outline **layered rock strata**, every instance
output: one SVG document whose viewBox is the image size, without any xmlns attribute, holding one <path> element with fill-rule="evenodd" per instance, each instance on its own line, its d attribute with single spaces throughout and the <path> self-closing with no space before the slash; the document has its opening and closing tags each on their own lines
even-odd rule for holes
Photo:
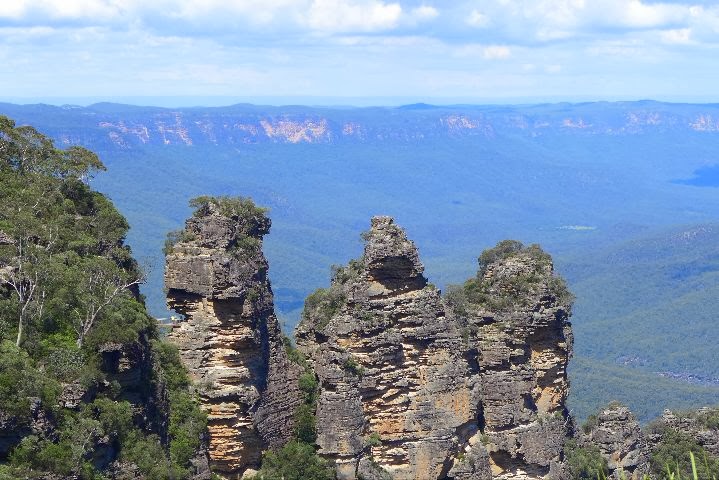
<svg viewBox="0 0 719 480">
<path fill-rule="evenodd" d="M 635 417 L 627 407 L 618 403 L 613 403 L 600 411 L 598 415 L 585 425 L 584 430 L 579 436 L 578 443 L 583 446 L 596 446 L 607 462 L 609 476 L 617 480 L 624 479 L 640 479 L 648 472 L 649 452 L 647 443 Z"/>
<path fill-rule="evenodd" d="M 209 451 L 213 471 L 233 478 L 259 466 L 262 452 L 269 447 L 280 446 L 292 437 L 294 426 L 294 413 L 302 399 L 296 382 L 302 369 L 289 361 L 283 345 L 281 330 L 274 313 L 273 296 L 267 276 L 268 264 L 261 250 L 262 238 L 270 229 L 270 220 L 253 205 L 241 211 L 224 211 L 220 204 L 210 201 L 203 204 L 187 222 L 166 260 L 165 282 L 169 307 L 182 315 L 184 320 L 174 325 L 168 338 L 179 347 L 181 357 L 198 388 L 202 406 L 208 413 L 210 442 Z"/>
<path fill-rule="evenodd" d="M 561 279 L 554 276 L 551 258 L 536 246 L 525 247 L 518 242 L 506 241 L 480 256 L 480 270 L 476 278 L 468 281 L 451 302 L 459 321 L 464 324 L 464 335 L 471 347 L 470 354 L 475 354 L 479 370 L 477 377 L 480 395 L 480 413 L 479 424 L 492 478 L 509 479 L 532 478 L 557 478 L 562 476 L 563 446 L 570 432 L 570 420 L 565 404 L 569 386 L 566 369 L 572 350 L 571 326 L 568 320 L 572 298 Z"/>
<path fill-rule="evenodd" d="M 445 478 L 460 445 L 476 432 L 478 393 L 475 387 L 476 372 L 464 356 L 460 335 L 454 323 L 447 318 L 439 291 L 427 283 L 415 246 L 390 217 L 374 217 L 370 231 L 365 236 L 366 244 L 363 257 L 336 271 L 331 287 L 308 298 L 304 318 L 296 332 L 298 348 L 307 355 L 319 379 L 320 389 L 317 411 L 317 421 L 319 454 L 335 462 L 339 478 L 382 478 L 381 468 L 396 478 Z M 366 471 L 370 465 L 376 466 L 374 472 Z"/>
</svg>

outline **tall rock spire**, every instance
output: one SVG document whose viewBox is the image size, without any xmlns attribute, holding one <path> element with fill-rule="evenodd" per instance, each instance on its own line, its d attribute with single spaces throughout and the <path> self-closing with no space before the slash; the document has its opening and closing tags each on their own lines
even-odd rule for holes
<svg viewBox="0 0 719 480">
<path fill-rule="evenodd" d="M 454 323 L 447 319 L 439 291 L 427 282 L 415 246 L 390 217 L 373 217 L 369 231 L 362 235 L 366 242 L 363 257 L 336 271 L 330 288 L 318 291 L 308 299 L 303 319 L 296 332 L 298 346 L 309 358 L 319 379 L 320 387 L 317 416 L 319 454 L 335 462 L 340 478 L 385 478 L 382 469 L 396 479 L 444 478 L 464 444 L 476 433 L 478 398 L 474 383 L 477 372 L 464 358 L 460 335 Z"/>
<path fill-rule="evenodd" d="M 525 247 L 516 241 L 504 241 L 481 255 L 478 276 L 467 282 L 455 298 L 453 308 L 467 329 L 469 340 L 475 347 L 480 371 L 478 376 L 481 395 L 481 413 L 480 426 L 493 478 L 507 479 L 556 477 L 560 473 L 563 447 L 569 433 L 570 422 L 565 404 L 568 392 L 567 366 L 572 350 L 572 337 L 569 319 L 572 297 L 562 280 L 554 275 L 551 257 L 535 245 Z"/>
<path fill-rule="evenodd" d="M 182 315 L 184 320 L 174 325 L 168 338 L 179 347 L 181 357 L 198 387 L 202 407 L 209 413 L 210 457 L 213 471 L 234 478 L 250 468 L 258 468 L 263 450 L 269 447 L 280 446 L 291 438 L 294 427 L 294 412 L 302 400 L 296 383 L 302 369 L 289 361 L 283 346 L 280 328 L 274 313 L 273 296 L 267 275 L 268 265 L 261 249 L 263 236 L 269 232 L 270 220 L 249 199 L 221 198 L 201 198 L 194 201 L 197 211 L 186 223 L 184 230 L 176 234 L 166 257 L 165 282 L 169 307 Z"/>
</svg>

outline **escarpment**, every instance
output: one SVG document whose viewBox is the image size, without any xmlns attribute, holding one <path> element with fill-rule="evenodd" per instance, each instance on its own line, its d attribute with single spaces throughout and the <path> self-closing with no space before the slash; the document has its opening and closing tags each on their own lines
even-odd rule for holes
<svg viewBox="0 0 719 480">
<path fill-rule="evenodd" d="M 261 250 L 262 238 L 269 231 L 270 223 L 264 212 L 245 199 L 200 199 L 195 202 L 197 209 L 193 217 L 187 220 L 184 230 L 175 235 L 166 259 L 165 281 L 169 307 L 184 316 L 184 321 L 174 325 L 168 338 L 179 347 L 181 357 L 198 386 L 202 407 L 208 414 L 211 467 L 219 474 L 236 476 L 259 466 L 263 450 L 285 444 L 292 435 L 294 427 L 293 415 L 302 398 L 296 383 L 302 369 L 289 361 L 283 345 L 281 331 L 274 313 L 273 298 L 267 274 L 268 264 Z"/>
</svg>

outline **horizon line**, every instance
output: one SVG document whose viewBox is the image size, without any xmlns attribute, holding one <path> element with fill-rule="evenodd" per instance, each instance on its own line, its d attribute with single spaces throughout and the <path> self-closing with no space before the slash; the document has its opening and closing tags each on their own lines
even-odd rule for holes
<svg viewBox="0 0 719 480">
<path fill-rule="evenodd" d="M 212 95 L 203 96 L 191 95 L 175 95 L 155 96 L 151 95 L 117 96 L 0 96 L 0 102 L 22 106 L 33 105 L 47 105 L 61 107 L 87 107 L 104 103 L 141 107 L 168 108 L 218 108 L 244 104 L 254 106 L 287 107 L 291 106 L 337 108 L 399 107 L 418 105 L 433 107 L 480 106 L 521 106 L 555 104 L 646 102 L 688 104 L 712 104 L 719 103 L 719 98 L 710 98 L 703 96 L 650 96 L 645 98 L 628 96 L 615 96 L 611 97 L 590 95 L 568 96 L 474 97 L 461 96 L 453 97 L 385 96 L 314 96 L 308 95 L 242 96 Z"/>
</svg>

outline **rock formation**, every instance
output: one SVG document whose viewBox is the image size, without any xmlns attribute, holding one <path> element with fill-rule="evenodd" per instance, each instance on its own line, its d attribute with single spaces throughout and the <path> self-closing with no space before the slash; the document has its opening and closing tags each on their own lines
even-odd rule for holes
<svg viewBox="0 0 719 480">
<path fill-rule="evenodd" d="M 446 476 L 460 445 L 476 432 L 478 397 L 474 386 L 476 371 L 464 357 L 460 336 L 455 324 L 446 317 L 439 291 L 427 283 L 415 246 L 390 217 L 374 217 L 368 233 L 363 257 L 336 271 L 331 288 L 316 293 L 307 300 L 306 314 L 296 333 L 298 348 L 307 355 L 319 379 L 320 391 L 317 410 L 318 446 L 321 455 L 334 461 L 340 478 L 368 478 L 367 466 L 375 464 L 396 478 L 441 478 Z"/>
<path fill-rule="evenodd" d="M 648 472 L 649 449 L 647 443 L 636 419 L 627 407 L 618 403 L 612 403 L 602 410 L 585 425 L 584 430 L 579 436 L 579 444 L 583 446 L 593 445 L 599 448 L 600 453 L 607 461 L 609 475 L 617 480 L 624 479 L 638 479 Z"/>
<path fill-rule="evenodd" d="M 465 284 L 453 306 L 456 314 L 465 321 L 466 336 L 476 352 L 479 369 L 478 379 L 481 405 L 479 427 L 483 434 L 483 443 L 489 454 L 489 462 L 493 478 L 557 478 L 560 474 L 563 445 L 569 434 L 569 419 L 565 404 L 568 392 L 567 367 L 572 345 L 571 327 L 568 321 L 572 299 L 562 280 L 554 276 L 551 258 L 535 245 L 526 248 L 518 242 L 506 241 L 482 254 L 478 276 Z"/>
<path fill-rule="evenodd" d="M 293 415 L 302 398 L 296 383 L 302 369 L 289 361 L 283 345 L 280 328 L 274 313 L 272 293 L 267 275 L 268 266 L 261 249 L 262 236 L 269 232 L 270 222 L 262 210 L 254 207 L 249 200 L 206 199 L 188 221 L 167 256 L 165 278 L 169 307 L 184 316 L 184 321 L 175 324 L 168 338 L 179 347 L 181 357 L 198 386 L 202 405 L 209 417 L 210 459 L 213 472 L 234 477 L 259 466 L 263 450 L 286 443 L 292 435 L 294 427 Z"/>
<path fill-rule="evenodd" d="M 658 431 L 667 428 L 683 433 L 692 439 L 710 454 L 719 458 L 719 408 L 712 408 L 704 407 L 693 411 L 683 412 L 673 412 L 669 410 L 665 410 L 658 422 Z M 655 443 L 659 438 L 654 439 Z"/>
<path fill-rule="evenodd" d="M 568 415 L 564 404 L 568 389 L 566 368 L 571 349 L 568 296 L 561 297 L 563 285 L 553 276 L 550 257 L 534 247 L 516 250 L 492 263 L 460 292 L 461 299 L 449 309 L 436 289 L 427 283 L 415 246 L 389 217 L 373 217 L 362 258 L 335 272 L 331 288 L 317 292 L 307 300 L 304 318 L 296 332 L 298 346 L 308 357 L 321 383 L 317 415 L 319 454 L 336 462 L 340 478 L 368 477 L 362 470 L 363 460 L 380 467 L 396 478 L 542 478 L 552 474 L 559 475 L 562 449 L 568 433 Z"/>
<path fill-rule="evenodd" d="M 316 430 L 318 453 L 335 466 L 339 479 L 420 479 L 559 478 L 563 446 L 569 432 L 565 402 L 568 389 L 566 367 L 571 351 L 571 332 L 568 320 L 570 299 L 561 280 L 553 276 L 551 259 L 536 246 L 526 248 L 512 241 L 482 255 L 480 274 L 445 299 L 425 278 L 416 247 L 390 217 L 374 217 L 366 234 L 363 257 L 335 270 L 331 286 L 308 297 L 296 336 L 297 344 L 317 378 Z M 234 207 L 207 200 L 187 222 L 167 257 L 166 282 L 169 306 L 186 317 L 169 334 L 199 385 L 203 407 L 209 412 L 210 458 L 216 472 L 235 476 L 257 466 L 264 450 L 284 443 L 292 437 L 294 415 L 302 400 L 297 381 L 303 369 L 288 360 L 274 313 L 266 261 L 260 249 L 262 236 L 269 230 L 269 221 L 255 205 Z"/>
</svg>

